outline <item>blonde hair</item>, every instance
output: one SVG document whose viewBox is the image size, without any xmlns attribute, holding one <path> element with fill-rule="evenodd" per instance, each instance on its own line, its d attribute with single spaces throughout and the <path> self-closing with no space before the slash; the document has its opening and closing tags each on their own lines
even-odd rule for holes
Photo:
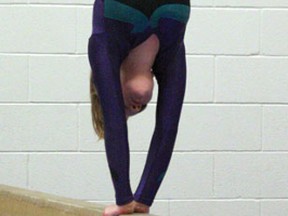
<svg viewBox="0 0 288 216">
<path fill-rule="evenodd" d="M 93 73 L 91 69 L 90 76 L 90 93 L 91 105 L 92 123 L 94 130 L 98 136 L 99 137 L 98 141 L 102 139 L 104 139 L 104 121 L 102 109 L 100 102 L 99 96 L 96 88 L 93 81 Z"/>
</svg>

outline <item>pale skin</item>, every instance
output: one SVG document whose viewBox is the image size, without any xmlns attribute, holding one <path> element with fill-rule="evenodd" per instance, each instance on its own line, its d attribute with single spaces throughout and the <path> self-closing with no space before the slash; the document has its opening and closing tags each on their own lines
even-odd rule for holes
<svg viewBox="0 0 288 216">
<path fill-rule="evenodd" d="M 155 60 L 155 58 L 159 50 L 159 41 L 156 35 L 154 33 L 145 41 L 130 51 L 129 55 L 123 62 L 121 66 L 120 76 L 121 78 L 122 92 L 125 106 L 126 120 L 127 118 L 136 114 L 141 110 L 142 105 L 146 104 L 151 100 L 154 84 L 153 77 L 155 76 L 151 73 L 151 69 Z M 139 202 L 133 201 L 129 203 L 121 206 L 115 205 L 110 205 L 106 207 L 104 211 L 102 216 L 118 216 L 121 214 L 146 213 L 149 213 L 149 206 Z"/>
<path fill-rule="evenodd" d="M 142 105 L 146 104 L 151 100 L 153 91 L 154 84 L 153 79 L 154 76 L 151 69 L 154 63 L 157 54 L 159 50 L 159 41 L 156 35 L 153 34 L 145 41 L 130 51 L 129 55 L 123 62 L 121 66 L 120 76 L 121 78 L 122 91 L 124 99 L 125 107 L 126 118 L 136 114 L 140 111 Z"/>
</svg>

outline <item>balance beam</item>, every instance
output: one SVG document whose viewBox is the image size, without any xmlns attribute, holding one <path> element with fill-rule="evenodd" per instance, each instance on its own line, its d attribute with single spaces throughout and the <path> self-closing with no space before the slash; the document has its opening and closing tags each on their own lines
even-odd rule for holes
<svg viewBox="0 0 288 216">
<path fill-rule="evenodd" d="M 102 216 L 105 206 L 99 204 L 91 203 L 83 201 L 54 195 L 37 191 L 33 191 L 5 185 L 0 185 L 0 215 L 3 216 L 68 216 Z M 154 216 L 150 214 L 145 214 L 135 213 L 132 215 L 143 216 Z M 131 214 L 121 215 L 122 216 L 131 216 Z"/>
</svg>

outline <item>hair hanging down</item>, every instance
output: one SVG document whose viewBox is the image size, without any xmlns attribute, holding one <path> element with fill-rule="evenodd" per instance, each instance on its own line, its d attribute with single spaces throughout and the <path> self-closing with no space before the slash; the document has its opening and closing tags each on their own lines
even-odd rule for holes
<svg viewBox="0 0 288 216">
<path fill-rule="evenodd" d="M 90 92 L 91 106 L 92 122 L 94 130 L 98 136 L 99 137 L 98 141 L 102 139 L 104 139 L 104 121 L 102 109 L 100 102 L 99 96 L 96 88 L 94 84 L 93 79 L 92 71 L 91 69 L 90 76 Z"/>
</svg>

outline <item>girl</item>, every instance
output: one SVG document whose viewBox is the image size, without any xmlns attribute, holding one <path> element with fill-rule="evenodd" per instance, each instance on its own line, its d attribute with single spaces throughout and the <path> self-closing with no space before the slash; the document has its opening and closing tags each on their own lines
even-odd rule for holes
<svg viewBox="0 0 288 216">
<path fill-rule="evenodd" d="M 90 84 L 93 126 L 100 139 L 104 138 L 107 159 L 115 191 L 116 205 L 107 206 L 102 216 L 117 216 L 121 214 L 130 214 L 134 212 L 141 212 L 148 213 L 154 199 L 168 168 L 173 151 L 184 98 L 186 83 L 186 71 L 185 48 L 183 40 L 190 13 L 190 0 L 96 0 L 93 9 L 93 30 L 88 42 L 88 54 L 91 70 Z M 152 96 L 153 84 L 153 75 L 156 79 L 158 86 L 158 94 L 156 112 L 156 122 L 144 170 L 139 184 L 135 193 L 133 195 L 130 187 L 129 170 L 130 160 L 127 133 L 127 118 L 144 110 Z"/>
</svg>

